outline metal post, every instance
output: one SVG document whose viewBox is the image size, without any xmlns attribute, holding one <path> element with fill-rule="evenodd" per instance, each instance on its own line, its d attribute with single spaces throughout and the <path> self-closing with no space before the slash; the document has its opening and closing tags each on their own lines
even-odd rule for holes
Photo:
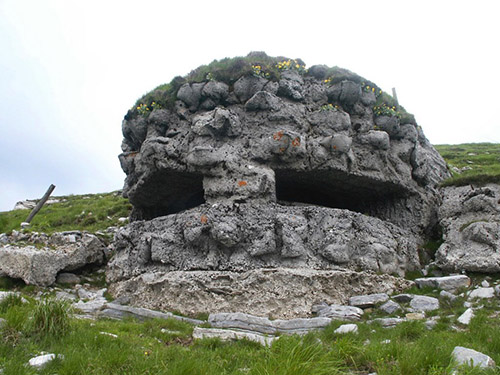
<svg viewBox="0 0 500 375">
<path fill-rule="evenodd" d="M 34 216 L 37 214 L 48 199 L 55 188 L 55 185 L 51 184 L 48 189 L 44 195 L 31 212 L 25 222 L 30 223 Z"/>
</svg>

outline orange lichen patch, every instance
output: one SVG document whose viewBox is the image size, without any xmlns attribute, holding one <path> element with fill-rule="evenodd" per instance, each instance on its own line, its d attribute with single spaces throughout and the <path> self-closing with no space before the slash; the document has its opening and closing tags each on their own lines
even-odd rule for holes
<svg viewBox="0 0 500 375">
<path fill-rule="evenodd" d="M 279 132 L 273 134 L 273 139 L 275 140 L 279 140 L 277 141 L 281 140 L 284 134 L 283 131 L 279 131 Z"/>
<path fill-rule="evenodd" d="M 300 139 L 299 137 L 295 137 L 297 138 L 293 139 L 292 143 L 292 147 L 293 146 L 295 147 L 300 145 Z"/>
<path fill-rule="evenodd" d="M 203 214 L 203 216 L 202 214 L 200 220 L 202 224 L 206 224 L 208 222 L 208 218 L 207 216 Z"/>
<path fill-rule="evenodd" d="M 282 147 L 280 148 L 279 149 L 280 154 L 281 153 L 285 152 L 286 148 Z"/>
<path fill-rule="evenodd" d="M 247 185 L 247 182 L 242 180 L 240 181 L 238 181 L 239 188 L 240 187 L 242 187 Z"/>
<path fill-rule="evenodd" d="M 130 153 L 125 156 L 127 157 L 134 157 L 139 153 L 137 152 L 130 152 Z"/>
<path fill-rule="evenodd" d="M 337 148 L 337 147 L 338 146 L 334 145 L 332 146 L 335 151 Z"/>
</svg>

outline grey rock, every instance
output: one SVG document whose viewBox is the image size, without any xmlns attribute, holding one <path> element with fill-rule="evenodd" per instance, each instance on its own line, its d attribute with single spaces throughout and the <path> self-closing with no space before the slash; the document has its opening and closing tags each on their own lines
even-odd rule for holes
<svg viewBox="0 0 500 375">
<path fill-rule="evenodd" d="M 380 310 L 388 314 L 392 314 L 397 311 L 401 309 L 401 306 L 396 302 L 390 300 L 388 301 L 379 307 Z"/>
<path fill-rule="evenodd" d="M 80 278 L 79 276 L 72 273 L 70 273 L 62 272 L 57 275 L 56 282 L 60 284 L 77 284 L 81 282 Z"/>
<path fill-rule="evenodd" d="M 431 311 L 439 309 L 439 301 L 437 298 L 426 296 L 415 295 L 413 299 L 410 302 L 410 307 L 415 311 Z"/>
<path fill-rule="evenodd" d="M 456 346 L 452 352 L 452 356 L 458 365 L 468 365 L 474 367 L 487 368 L 491 367 L 495 367 L 496 365 L 492 358 L 480 352 L 464 347 Z"/>
<path fill-rule="evenodd" d="M 455 295 L 447 291 L 443 290 L 440 293 L 440 297 L 452 301 L 456 300 L 458 297 Z"/>
<path fill-rule="evenodd" d="M 421 278 L 415 279 L 415 282 L 419 288 L 428 287 L 438 288 L 449 291 L 450 290 L 456 290 L 460 288 L 466 288 L 471 285 L 471 281 L 469 277 L 465 275 L 451 275 L 453 276 L 435 277 Z"/>
<path fill-rule="evenodd" d="M 302 86 L 304 82 L 302 78 L 297 71 L 288 70 L 281 73 L 281 79 L 279 83 L 278 95 L 284 96 L 294 100 L 303 100 L 303 88 Z"/>
<path fill-rule="evenodd" d="M 394 116 L 379 116 L 375 118 L 375 123 L 378 128 L 383 131 L 384 131 L 389 134 L 389 136 L 393 137 L 399 134 L 400 130 L 400 122 L 398 117 Z"/>
<path fill-rule="evenodd" d="M 490 287 L 490 283 L 486 280 L 484 280 L 481 282 L 481 286 L 485 288 L 486 288 Z"/>
<path fill-rule="evenodd" d="M 308 70 L 308 74 L 319 80 L 324 80 L 328 71 L 328 66 L 324 65 L 312 65 Z"/>
<path fill-rule="evenodd" d="M 350 81 L 343 81 L 341 84 L 341 90 L 339 100 L 344 103 L 348 105 L 352 105 L 361 99 L 361 86 L 357 83 Z"/>
<path fill-rule="evenodd" d="M 122 319 L 126 317 L 133 317 L 139 320 L 154 319 L 174 319 L 190 323 L 190 324 L 199 325 L 204 323 L 202 320 L 194 319 L 186 317 L 175 315 L 169 312 L 162 312 L 144 308 L 129 306 L 125 306 L 120 304 L 112 303 L 108 303 L 103 306 L 103 310 L 99 311 L 99 316 L 118 319 Z"/>
<path fill-rule="evenodd" d="M 358 296 L 354 296 L 350 298 L 349 299 L 349 305 L 358 307 L 362 308 L 366 308 L 375 306 L 376 304 L 385 302 L 389 300 L 389 296 L 385 293 L 380 293 L 376 294 L 364 295 Z"/>
<path fill-rule="evenodd" d="M 49 354 L 45 354 L 41 355 L 31 358 L 28 363 L 28 365 L 37 369 L 42 369 L 52 361 L 57 358 L 64 359 L 64 356 L 60 355 L 55 356 L 57 355 L 50 353 Z"/>
<path fill-rule="evenodd" d="M 353 333 L 358 333 L 358 326 L 355 324 L 346 324 L 339 326 L 335 331 L 334 329 L 334 333 L 340 334 Z"/>
<path fill-rule="evenodd" d="M 101 264 L 104 259 L 105 246 L 96 236 L 89 234 L 85 234 L 77 241 L 73 243 L 67 239 L 68 235 L 62 235 L 54 234 L 49 242 L 53 240 L 57 243 L 62 243 L 55 250 L 48 247 L 44 247 L 39 249 L 31 245 L 26 246 L 8 245 L 0 247 L 0 273 L 3 273 L 10 277 L 23 279 L 25 283 L 43 286 L 52 285 L 56 280 L 57 274 L 61 271 L 72 271 L 83 267 L 88 264 Z M 57 239 L 59 235 L 63 239 Z"/>
<path fill-rule="evenodd" d="M 460 315 L 457 319 L 458 322 L 465 325 L 469 325 L 469 324 L 471 320 L 474 316 L 474 312 L 472 308 L 468 308 L 464 313 Z"/>
<path fill-rule="evenodd" d="M 251 341 L 256 342 L 264 346 L 270 346 L 278 338 L 274 337 L 269 337 L 261 334 L 250 332 L 246 332 L 226 329 L 208 328 L 195 327 L 193 331 L 193 339 L 214 338 L 218 338 L 224 341 L 232 341 L 236 340 L 245 339 Z"/>
<path fill-rule="evenodd" d="M 90 314 L 96 314 L 102 309 L 103 309 L 107 302 L 106 298 L 101 297 L 97 297 L 97 298 L 86 301 L 81 300 L 73 304 L 73 307 L 78 310 L 82 311 L 83 313 Z"/>
<path fill-rule="evenodd" d="M 500 195 L 500 186 L 492 184 L 481 188 L 474 188 L 470 186 L 460 187 L 448 187 L 443 190 L 443 202 L 439 210 L 439 222 L 443 229 L 444 242 L 437 251 L 436 258 L 438 266 L 448 271 L 465 271 L 491 273 L 500 272 L 500 255 L 497 250 L 500 246 L 500 206 L 498 202 Z"/>
<path fill-rule="evenodd" d="M 477 298 L 481 298 L 489 299 L 494 297 L 495 296 L 495 292 L 493 287 L 486 288 L 480 287 L 470 292 L 468 296 L 468 300 L 472 300 Z"/>
<path fill-rule="evenodd" d="M 234 92 L 242 104 L 244 103 L 259 91 L 263 91 L 264 87 L 268 81 L 264 78 L 251 76 L 243 76 L 237 80 L 234 84 Z"/>
<path fill-rule="evenodd" d="M 190 84 L 186 83 L 182 86 L 181 86 L 177 93 L 177 98 L 182 101 L 188 106 L 191 111 L 196 111 L 200 103 L 201 95 L 202 90 L 205 84 L 197 83 Z"/>
<path fill-rule="evenodd" d="M 271 93 L 264 91 L 258 91 L 246 102 L 245 106 L 246 110 L 252 111 L 265 110 L 278 110 L 280 103 L 279 98 Z"/>
<path fill-rule="evenodd" d="M 77 298 L 75 294 L 69 293 L 65 291 L 57 291 L 55 295 L 55 298 L 58 300 L 71 301 L 75 301 Z"/>
<path fill-rule="evenodd" d="M 324 301 L 328 304 L 345 304 L 350 294 L 366 294 L 378 291 L 402 290 L 411 286 L 411 282 L 386 275 L 375 275 L 370 273 L 350 271 L 327 271 L 304 269 L 260 269 L 241 272 L 219 271 L 179 271 L 146 273 L 112 284 L 108 290 L 112 296 L 129 297 L 132 305 L 167 311 L 178 311 L 184 315 L 191 316 L 201 313 L 235 312 L 244 311 L 250 314 L 286 319 L 309 316 L 315 300 Z M 344 315 L 337 314 L 335 319 L 343 319 Z M 361 309 L 353 308 L 358 316 Z"/>
<path fill-rule="evenodd" d="M 208 321 L 213 327 L 220 328 L 234 328 L 268 334 L 274 334 L 278 333 L 291 334 L 304 333 L 326 327 L 331 323 L 331 319 L 323 317 L 309 318 L 300 318 L 288 320 L 270 320 L 267 318 L 255 316 L 244 313 L 218 313 L 214 314 L 210 314 Z"/>
<path fill-rule="evenodd" d="M 391 328 L 407 320 L 403 318 L 378 318 L 366 322 L 369 323 L 375 323 L 380 325 L 385 328 Z"/>
<path fill-rule="evenodd" d="M 497 297 L 500 296 L 500 285 L 496 285 L 494 288 L 495 293 Z"/>
<path fill-rule="evenodd" d="M 362 309 L 358 307 L 350 306 L 339 305 L 332 304 L 328 308 L 322 309 L 317 313 L 321 317 L 326 317 L 330 318 L 334 320 L 349 321 L 359 321 L 364 313 Z"/>
<path fill-rule="evenodd" d="M 370 146 L 377 150 L 388 150 L 390 147 L 390 143 L 389 134 L 384 131 L 371 130 L 367 133 L 363 134 L 359 138 L 362 143 Z"/>
</svg>

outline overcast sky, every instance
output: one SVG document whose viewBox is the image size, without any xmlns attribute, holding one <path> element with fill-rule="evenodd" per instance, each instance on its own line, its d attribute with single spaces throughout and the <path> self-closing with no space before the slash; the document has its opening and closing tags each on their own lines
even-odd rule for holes
<svg viewBox="0 0 500 375">
<path fill-rule="evenodd" d="M 500 142 L 499 104 L 500 100 L 500 60 L 498 48 L 500 33 L 500 1 L 346 1 L 223 1 L 31 0 L 0 0 L 0 211 L 10 210 L 17 200 L 41 197 L 51 183 L 57 185 L 53 195 L 105 192 L 121 189 L 125 175 L 120 168 L 117 156 L 120 152 L 122 119 L 137 98 L 157 86 L 215 59 L 245 55 L 252 51 L 265 51 L 268 55 L 302 58 L 308 66 L 323 64 L 347 68 L 376 83 L 387 92 L 396 87 L 400 104 L 414 114 L 431 143 Z"/>
</svg>

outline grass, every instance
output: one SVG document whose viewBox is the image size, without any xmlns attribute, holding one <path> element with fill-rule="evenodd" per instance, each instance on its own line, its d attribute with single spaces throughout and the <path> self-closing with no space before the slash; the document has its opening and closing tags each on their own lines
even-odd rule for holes
<svg viewBox="0 0 500 375">
<path fill-rule="evenodd" d="M 118 220 L 121 217 L 128 217 L 131 207 L 130 203 L 116 192 L 110 193 L 87 195 L 73 195 L 61 197 L 61 202 L 43 206 L 39 213 L 35 216 L 31 223 L 30 230 L 50 234 L 58 231 L 79 230 L 93 232 L 104 229 L 110 226 L 116 226 L 121 225 Z M 14 210 L 16 211 L 0 212 L 0 233 L 8 233 L 14 230 L 19 230 L 21 222 L 25 221 L 31 210 Z"/>
<path fill-rule="evenodd" d="M 173 319 L 138 322 L 132 319 L 121 321 L 102 319 L 96 321 L 75 319 L 64 305 L 52 300 L 21 302 L 18 298 L 2 303 L 0 315 L 7 322 L 0 330 L 0 367 L 4 370 L 3 374 L 119 374 L 217 374 L 286 375 L 367 374 L 375 371 L 378 375 L 400 375 L 451 374 L 454 367 L 450 354 L 455 346 L 464 346 L 487 354 L 500 364 L 500 322 L 497 299 L 485 304 L 483 310 L 478 310 L 470 325 L 459 330 L 450 329 L 456 318 L 462 311 L 462 300 L 443 309 L 439 324 L 429 332 L 422 321 L 407 321 L 389 330 L 367 322 L 358 322 L 359 332 L 341 335 L 334 332 L 342 323 L 335 321 L 323 330 L 310 333 L 304 336 L 282 336 L 268 348 L 249 341 L 223 342 L 216 339 L 192 340 L 193 326 Z M 28 360 L 42 352 L 48 352 L 63 356 L 38 372 L 26 366 Z M 500 369 L 480 370 L 463 367 L 456 374 L 500 374 Z M 33 325 L 44 328 L 34 330 Z"/>
<path fill-rule="evenodd" d="M 448 164 L 453 176 L 441 184 L 444 186 L 459 186 L 470 185 L 481 186 L 490 183 L 500 183 L 500 144 L 486 143 L 473 143 L 471 144 L 447 145 L 436 145 L 434 146 Z"/>
</svg>

